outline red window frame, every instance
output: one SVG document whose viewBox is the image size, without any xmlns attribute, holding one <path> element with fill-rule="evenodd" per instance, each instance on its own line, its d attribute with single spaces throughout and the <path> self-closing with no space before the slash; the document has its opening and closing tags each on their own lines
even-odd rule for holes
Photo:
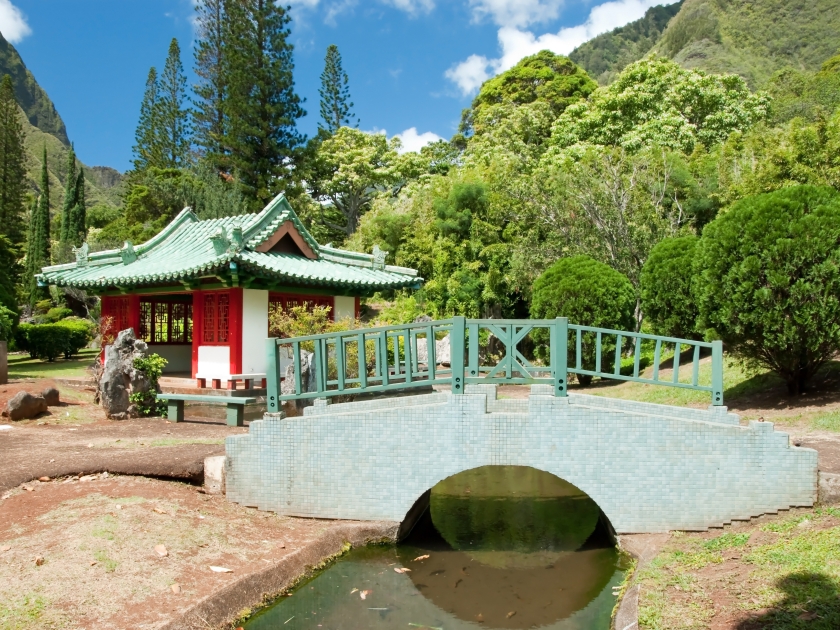
<svg viewBox="0 0 840 630">
<path fill-rule="evenodd" d="M 278 310 L 289 310 L 290 308 L 302 305 L 306 305 L 310 310 L 317 306 L 330 308 L 329 315 L 331 321 L 335 321 L 335 310 L 334 297 L 330 296 L 320 296 L 270 292 L 269 297 L 268 315 L 269 323 L 269 335 L 271 335 L 271 319 L 273 314 Z"/>
<path fill-rule="evenodd" d="M 138 333 L 139 338 L 152 345 L 191 345 L 193 334 L 193 306 L 191 302 L 151 298 L 141 298 L 140 305 Z"/>
<path fill-rule="evenodd" d="M 207 292 L 202 295 L 203 331 L 200 345 L 231 345 L 231 292 Z"/>
<path fill-rule="evenodd" d="M 102 300 L 102 310 L 101 314 L 102 318 L 112 318 L 107 330 L 103 331 L 106 337 L 115 336 L 121 331 L 131 327 L 130 308 L 130 296 L 122 297 L 110 297 Z"/>
</svg>

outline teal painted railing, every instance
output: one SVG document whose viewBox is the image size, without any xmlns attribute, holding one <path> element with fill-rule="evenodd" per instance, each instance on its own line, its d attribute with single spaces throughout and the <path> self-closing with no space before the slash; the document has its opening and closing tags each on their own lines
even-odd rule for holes
<svg viewBox="0 0 840 630">
<path fill-rule="evenodd" d="M 283 401 L 390 391 L 433 385 L 449 385 L 453 393 L 463 393 L 465 384 L 551 384 L 556 396 L 566 396 L 568 374 L 630 381 L 710 392 L 713 405 L 723 405 L 723 357 L 721 341 L 706 342 L 569 324 L 566 318 L 546 320 L 453 319 L 362 329 L 292 338 L 268 338 L 267 403 L 269 413 L 278 411 Z M 700 385 L 700 359 L 704 350 L 711 354 L 711 385 Z M 641 345 L 653 344 L 652 374 L 646 375 Z M 449 335 L 449 357 L 438 355 L 437 342 Z M 302 377 L 305 361 L 311 362 L 310 381 L 304 384 Z M 294 382 L 283 383 L 290 364 Z M 672 369 L 667 378 L 660 378 L 660 369 Z M 665 357 L 672 363 L 668 368 L 662 368 Z M 529 360 L 526 354 L 540 357 Z"/>
</svg>

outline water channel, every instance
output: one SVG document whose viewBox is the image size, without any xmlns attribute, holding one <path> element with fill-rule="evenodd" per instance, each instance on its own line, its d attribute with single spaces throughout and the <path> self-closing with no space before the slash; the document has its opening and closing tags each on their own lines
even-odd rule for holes
<svg viewBox="0 0 840 630">
<path fill-rule="evenodd" d="M 616 550 L 598 506 L 576 487 L 549 474 L 528 467 L 490 466 L 459 473 L 432 488 L 429 509 L 405 541 L 395 546 L 372 546 L 353 550 L 244 624 L 245 630 L 294 629 L 357 630 L 395 628 L 420 628 L 450 630 L 485 628 L 542 628 L 554 630 L 608 630 L 616 599 L 612 588 L 621 583 L 626 566 Z"/>
</svg>

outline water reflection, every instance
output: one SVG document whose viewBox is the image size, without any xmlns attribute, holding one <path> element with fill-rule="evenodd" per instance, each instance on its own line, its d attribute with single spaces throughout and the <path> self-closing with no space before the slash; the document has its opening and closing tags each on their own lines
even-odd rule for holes
<svg viewBox="0 0 840 630">
<path fill-rule="evenodd" d="M 432 489 L 431 506 L 404 544 L 394 547 L 371 547 L 351 551 L 328 569 L 247 623 L 247 630 L 265 630 L 271 628 L 325 628 L 347 630 L 374 628 L 543 628 L 555 630 L 608 630 L 615 600 L 610 587 L 619 583 L 624 570 L 596 505 L 575 487 L 535 469 L 516 467 L 486 467 L 451 477 Z"/>
</svg>

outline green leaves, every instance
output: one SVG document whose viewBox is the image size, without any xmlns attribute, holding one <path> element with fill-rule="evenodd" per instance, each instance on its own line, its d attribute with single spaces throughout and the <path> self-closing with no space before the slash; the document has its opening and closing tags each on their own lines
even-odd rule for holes
<svg viewBox="0 0 840 630">
<path fill-rule="evenodd" d="M 829 188 L 794 186 L 775 192 L 743 199 L 706 227 L 696 250 L 696 296 L 699 312 L 698 329 L 712 331 L 744 358 L 773 370 L 787 382 L 791 394 L 804 392 L 818 369 L 840 349 L 840 194 Z"/>
</svg>

